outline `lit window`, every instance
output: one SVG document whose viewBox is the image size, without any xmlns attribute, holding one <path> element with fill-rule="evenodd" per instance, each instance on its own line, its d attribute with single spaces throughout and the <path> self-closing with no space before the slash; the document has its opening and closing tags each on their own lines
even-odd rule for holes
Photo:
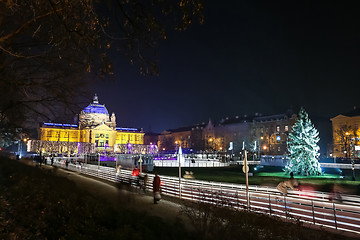
<svg viewBox="0 0 360 240">
<path fill-rule="evenodd" d="M 280 152 L 280 147 L 278 147 L 278 152 Z"/>
<path fill-rule="evenodd" d="M 277 126 L 276 129 L 277 132 L 280 132 L 280 126 Z"/>
<path fill-rule="evenodd" d="M 285 131 L 288 131 L 288 125 L 285 126 Z"/>
<path fill-rule="evenodd" d="M 95 138 L 99 138 L 99 134 L 97 132 L 95 135 Z"/>
</svg>

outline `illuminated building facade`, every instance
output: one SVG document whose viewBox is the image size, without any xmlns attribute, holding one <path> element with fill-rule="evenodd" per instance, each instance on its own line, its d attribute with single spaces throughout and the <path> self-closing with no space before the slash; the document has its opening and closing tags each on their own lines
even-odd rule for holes
<svg viewBox="0 0 360 240">
<path fill-rule="evenodd" d="M 197 152 L 213 152 L 222 153 L 241 154 L 244 149 L 248 150 L 248 157 L 257 158 L 262 155 L 282 156 L 287 153 L 287 147 L 288 135 L 292 127 L 296 120 L 296 115 L 289 110 L 285 113 L 273 115 L 261 116 L 259 113 L 252 116 L 245 115 L 222 119 L 217 124 L 213 124 L 211 120 L 206 124 L 204 123 L 194 126 L 168 130 L 164 131 L 159 137 L 158 145 L 160 151 L 174 150 L 178 146 L 185 148 L 190 148 Z"/>
<path fill-rule="evenodd" d="M 337 115 L 335 118 L 330 119 L 332 123 L 333 141 L 333 150 L 332 155 L 333 157 L 348 158 L 352 157 L 359 158 L 360 156 L 360 143 L 359 139 L 360 135 L 360 109 L 355 106 L 353 110 L 344 114 Z"/>
<path fill-rule="evenodd" d="M 159 148 L 163 151 L 167 151 L 176 149 L 181 146 L 183 148 L 189 148 L 191 144 L 190 142 L 191 136 L 191 127 L 182 127 L 182 128 L 167 130 L 163 132 L 162 133 L 159 137 L 158 144 Z"/>
<path fill-rule="evenodd" d="M 287 154 L 287 148 L 288 136 L 297 118 L 297 115 L 292 113 L 290 110 L 286 113 L 266 116 L 258 116 L 253 119 L 253 123 L 251 137 L 252 135 L 252 140 L 257 142 L 259 149 L 261 155 L 282 155 Z"/>
<path fill-rule="evenodd" d="M 165 152 L 174 150 L 181 146 L 184 149 L 190 148 L 196 151 L 204 149 L 203 138 L 203 131 L 205 124 L 198 124 L 194 126 L 182 127 L 180 128 L 167 130 L 162 132 L 158 137 L 158 141 L 157 143 L 160 151 Z"/>
<path fill-rule="evenodd" d="M 116 118 L 113 112 L 110 117 L 105 105 L 99 103 L 98 97 L 95 95 L 92 103 L 90 103 L 87 107 L 83 109 L 79 115 L 79 120 L 78 124 L 45 123 L 39 128 L 40 141 L 68 142 L 89 143 L 93 143 L 98 151 L 114 151 L 115 144 L 121 145 L 122 144 L 144 144 L 144 134 L 142 131 L 135 128 L 122 128 L 116 127 Z"/>
</svg>

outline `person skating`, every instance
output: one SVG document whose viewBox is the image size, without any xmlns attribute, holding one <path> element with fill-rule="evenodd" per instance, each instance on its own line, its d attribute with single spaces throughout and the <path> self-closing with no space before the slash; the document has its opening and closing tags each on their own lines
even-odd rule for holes
<svg viewBox="0 0 360 240">
<path fill-rule="evenodd" d="M 155 175 L 153 182 L 153 190 L 154 200 L 154 204 L 158 204 L 156 203 L 161 199 L 160 190 L 160 178 L 156 172 Z"/>
<path fill-rule="evenodd" d="M 276 189 L 284 195 L 286 196 L 287 194 L 287 189 L 289 188 L 293 190 L 297 190 L 298 189 L 294 188 L 298 186 L 298 182 L 294 179 L 293 174 L 293 172 L 291 172 L 290 175 L 290 179 L 279 183 L 276 188 Z"/>
</svg>

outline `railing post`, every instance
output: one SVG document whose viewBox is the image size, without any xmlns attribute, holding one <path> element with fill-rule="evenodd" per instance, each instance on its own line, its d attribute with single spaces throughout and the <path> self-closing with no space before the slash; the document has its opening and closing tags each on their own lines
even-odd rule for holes
<svg viewBox="0 0 360 240">
<path fill-rule="evenodd" d="M 248 192 L 247 196 L 248 208 L 249 212 L 251 208 L 250 194 L 250 192 Z"/>
<path fill-rule="evenodd" d="M 336 212 L 335 203 L 333 203 L 333 207 L 334 217 L 335 227 L 337 230 L 337 225 Z"/>
<path fill-rule="evenodd" d="M 190 189 L 191 191 L 191 197 L 193 201 L 193 190 L 192 192 L 193 188 L 192 185 Z"/>
<path fill-rule="evenodd" d="M 313 200 L 311 200 L 312 204 L 312 210 L 313 222 L 315 225 L 315 218 L 314 209 L 314 205 Z"/>
<path fill-rule="evenodd" d="M 269 210 L 270 216 L 272 214 L 271 203 L 271 197 L 269 193 Z"/>
<path fill-rule="evenodd" d="M 285 212 L 286 220 L 288 217 L 287 209 L 286 202 L 286 197 L 284 194 L 284 204 Z"/>
<path fill-rule="evenodd" d="M 235 191 L 235 198 L 236 204 L 235 208 L 238 209 L 239 209 L 239 204 L 238 195 L 238 191 Z"/>
</svg>

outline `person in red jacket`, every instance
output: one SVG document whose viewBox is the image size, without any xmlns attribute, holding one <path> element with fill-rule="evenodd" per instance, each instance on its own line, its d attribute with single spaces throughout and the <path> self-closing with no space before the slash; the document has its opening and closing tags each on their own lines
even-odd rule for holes
<svg viewBox="0 0 360 240">
<path fill-rule="evenodd" d="M 139 185 L 139 177 L 140 169 L 136 167 L 135 167 L 132 172 L 132 175 L 131 184 L 134 183 L 137 188 Z"/>
<path fill-rule="evenodd" d="M 140 170 L 140 169 L 136 167 L 133 169 L 132 176 L 136 177 L 139 176 Z"/>
<path fill-rule="evenodd" d="M 160 191 L 160 178 L 156 172 L 155 175 L 153 182 L 153 188 L 154 200 L 154 204 L 157 204 L 157 200 L 158 202 L 161 198 Z"/>
</svg>

